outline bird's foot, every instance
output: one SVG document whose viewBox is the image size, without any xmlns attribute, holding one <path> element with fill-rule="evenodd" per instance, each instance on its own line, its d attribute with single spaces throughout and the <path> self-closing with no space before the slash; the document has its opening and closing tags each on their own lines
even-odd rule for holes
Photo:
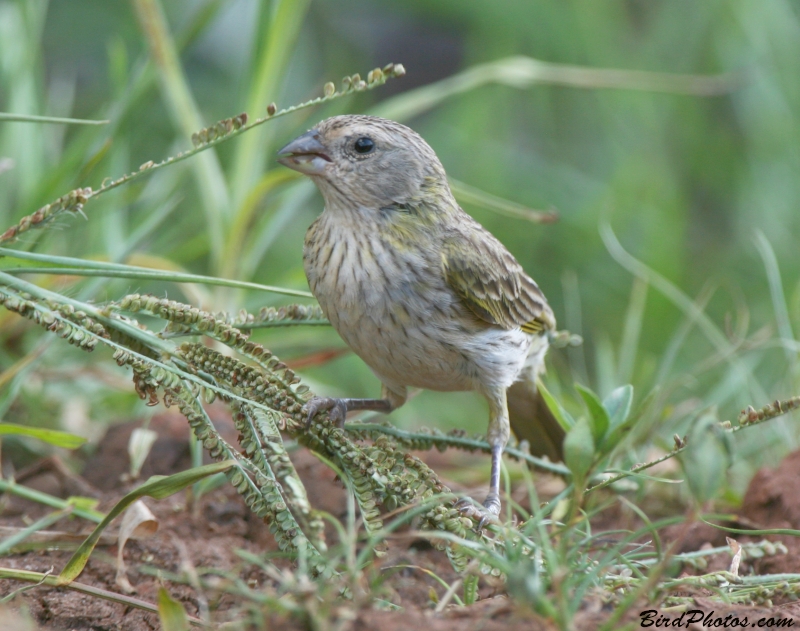
<svg viewBox="0 0 800 631">
<path fill-rule="evenodd" d="M 482 506 L 478 506 L 471 498 L 463 498 L 455 503 L 454 507 L 463 515 L 478 521 L 477 531 L 481 531 L 488 523 L 497 523 L 501 505 L 499 497 L 496 493 L 490 492 Z"/>
<path fill-rule="evenodd" d="M 314 417 L 321 411 L 329 411 L 329 417 L 332 423 L 338 427 L 343 428 L 347 412 L 347 399 L 322 397 L 315 397 L 306 403 L 303 409 L 307 413 L 306 424 L 306 428 L 309 427 Z"/>
</svg>

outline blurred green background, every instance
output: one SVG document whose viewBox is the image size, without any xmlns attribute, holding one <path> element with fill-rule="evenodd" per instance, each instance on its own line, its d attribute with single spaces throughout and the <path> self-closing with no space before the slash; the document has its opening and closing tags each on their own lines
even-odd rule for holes
<svg viewBox="0 0 800 631">
<path fill-rule="evenodd" d="M 188 148 L 190 131 L 244 111 L 259 117 L 270 100 L 282 107 L 320 95 L 323 82 L 392 62 L 404 63 L 408 74 L 378 89 L 290 115 L 89 203 L 88 220 L 62 219 L 62 229 L 23 238 L 16 247 L 63 255 L 107 258 L 305 289 L 301 257 L 303 233 L 322 207 L 321 197 L 309 183 L 292 179 L 273 161 L 276 148 L 328 115 L 392 107 L 435 148 L 451 177 L 531 208 L 559 210 L 560 222 L 541 226 L 469 204 L 464 207 L 505 243 L 547 294 L 562 327 L 585 337 L 583 347 L 552 351 L 548 384 L 569 401 L 573 379 L 605 392 L 622 383 L 633 382 L 638 400 L 658 387 L 658 404 L 651 408 L 625 457 L 635 463 L 648 444 L 670 445 L 672 432 L 684 433 L 699 412 L 718 406 L 720 418 L 735 418 L 741 408 L 800 393 L 793 331 L 800 330 L 800 126 L 800 3 L 784 0 L 626 1 L 326 0 L 210 0 L 110 2 L 93 0 L 0 0 L 0 112 L 111 119 L 105 127 L 72 127 L 0 122 L 0 228 L 78 186 L 93 185 Z M 2 386 L 0 409 L 8 421 L 60 425 L 84 434 L 144 412 L 120 369 L 103 370 L 106 353 L 89 357 L 49 340 L 47 352 Z M 592 68 L 712 75 L 738 73 L 732 90 L 717 96 L 537 84 L 523 88 L 490 83 L 445 98 L 413 115 L 397 99 L 477 65 L 519 55 Z M 292 301 L 283 296 L 129 281 L 64 281 L 34 277 L 35 281 L 105 299 L 145 290 L 233 312 Z M 398 423 L 485 431 L 486 406 L 477 395 L 425 393 L 392 416 Z M 777 459 L 797 445 L 796 419 L 739 434 L 731 487 L 739 492 L 757 465 Z M 379 384 L 356 356 L 350 354 L 300 371 L 321 394 L 377 395 Z M 295 328 L 256 333 L 257 338 L 287 361 L 344 345 L 328 328 Z M 0 314 L 0 369 L 8 370 L 40 344 L 42 335 L 6 312 Z M 639 281 L 612 256 L 600 235 L 606 222 L 627 251 L 702 308 L 708 319 L 694 317 L 645 270 Z M 154 21 L 163 10 L 179 68 L 153 38 Z"/>
</svg>

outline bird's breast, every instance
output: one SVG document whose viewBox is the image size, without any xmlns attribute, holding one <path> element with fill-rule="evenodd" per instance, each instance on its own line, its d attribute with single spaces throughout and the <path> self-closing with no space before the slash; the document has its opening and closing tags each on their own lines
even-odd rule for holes
<svg viewBox="0 0 800 631">
<path fill-rule="evenodd" d="M 473 390 L 494 379 L 511 384 L 522 368 L 529 344 L 529 337 L 519 331 L 504 331 L 477 321 L 447 284 L 441 269 L 441 261 L 435 242 L 404 240 L 387 233 L 378 225 L 341 223 L 331 219 L 326 211 L 312 226 L 305 237 L 304 266 L 311 289 L 331 323 L 343 339 L 372 369 L 384 383 L 440 390 Z"/>
<path fill-rule="evenodd" d="M 450 301 L 441 272 L 430 249 L 422 245 L 399 242 L 382 233 L 379 225 L 352 225 L 329 220 L 324 213 L 307 233 L 304 251 L 304 266 L 311 289 L 334 326 L 348 339 L 351 328 L 367 326 L 374 327 L 396 321 L 398 327 L 412 322 L 433 304 L 442 306 Z"/>
</svg>

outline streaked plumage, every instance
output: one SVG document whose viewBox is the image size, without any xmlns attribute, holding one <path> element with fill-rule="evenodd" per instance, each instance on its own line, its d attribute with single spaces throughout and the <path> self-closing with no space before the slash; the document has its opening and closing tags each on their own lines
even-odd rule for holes
<svg viewBox="0 0 800 631">
<path fill-rule="evenodd" d="M 281 162 L 310 176 L 325 198 L 325 210 L 307 231 L 303 259 L 310 288 L 340 336 L 370 367 L 383 384 L 383 400 L 316 400 L 309 406 L 312 415 L 320 408 L 333 408 L 342 418 L 347 409 L 393 409 L 404 403 L 408 386 L 444 391 L 477 390 L 486 396 L 490 406 L 489 440 L 494 447 L 492 489 L 485 505 L 492 514 L 499 512 L 499 459 L 510 433 L 505 391 L 516 381 L 523 381 L 531 391 L 547 349 L 547 333 L 555 328 L 555 318 L 541 291 L 505 247 L 458 206 L 449 188 L 444 170 L 432 149 L 412 130 L 395 122 L 369 116 L 339 116 L 324 121 L 283 149 Z M 544 428 L 553 438 L 531 448 L 556 456 L 560 447 L 560 427 Z"/>
</svg>

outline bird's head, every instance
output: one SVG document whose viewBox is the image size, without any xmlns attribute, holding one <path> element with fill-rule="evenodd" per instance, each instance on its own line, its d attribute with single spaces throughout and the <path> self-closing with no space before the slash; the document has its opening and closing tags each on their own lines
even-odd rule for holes
<svg viewBox="0 0 800 631">
<path fill-rule="evenodd" d="M 443 188 L 449 192 L 444 170 L 434 151 L 416 132 L 396 122 L 372 116 L 344 115 L 326 119 L 304 134 L 292 141 L 280 150 L 278 162 L 311 177 L 323 195 L 327 207 L 335 207 L 379 209 L 395 204 L 403 204 L 423 197 L 425 188 Z"/>
</svg>

